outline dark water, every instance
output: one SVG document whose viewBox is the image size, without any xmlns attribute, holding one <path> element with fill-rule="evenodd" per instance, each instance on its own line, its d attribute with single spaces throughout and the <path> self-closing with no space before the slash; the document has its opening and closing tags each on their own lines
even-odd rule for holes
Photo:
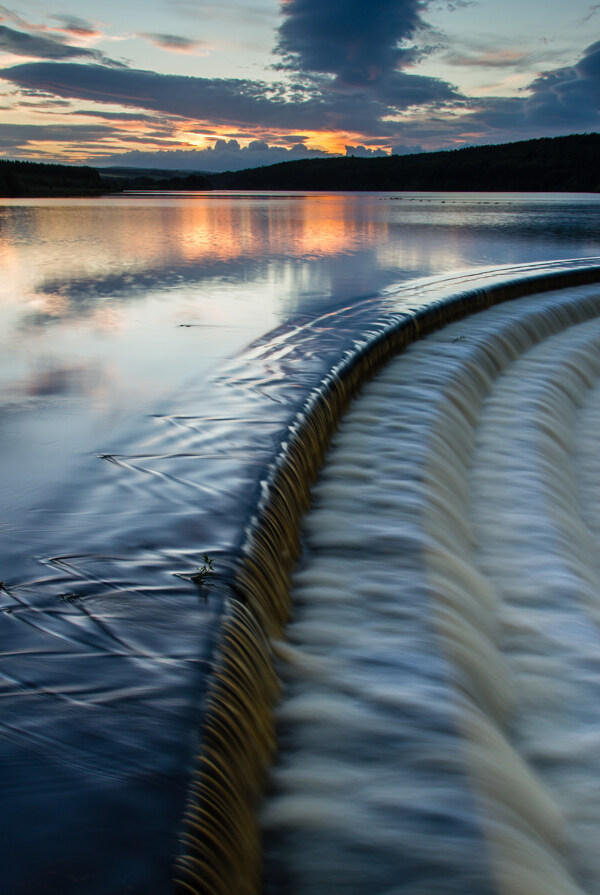
<svg viewBox="0 0 600 895">
<path fill-rule="evenodd" d="M 473 285 L 520 274 L 520 266 L 597 256 L 600 237 L 600 199 L 592 196 L 404 195 L 256 195 L 214 194 L 71 200 L 6 201 L 0 206 L 2 323 L 0 433 L 2 451 L 1 682 L 4 705 L 0 733 L 3 780 L 2 868 L 8 892 L 162 893 L 167 891 L 222 602 L 222 596 L 264 473 L 303 398 L 346 350 L 387 316 Z M 189 580 L 207 552 L 216 559 L 217 585 L 205 595 Z"/>
</svg>

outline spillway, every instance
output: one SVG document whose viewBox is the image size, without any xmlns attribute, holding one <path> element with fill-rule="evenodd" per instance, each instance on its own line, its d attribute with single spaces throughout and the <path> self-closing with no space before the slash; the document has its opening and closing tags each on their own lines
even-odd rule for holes
<svg viewBox="0 0 600 895">
<path fill-rule="evenodd" d="M 341 358 L 300 410 L 266 481 L 248 531 L 221 640 L 221 665 L 213 677 L 178 869 L 179 891 L 356 895 L 432 895 L 440 893 L 591 893 L 600 892 L 600 865 L 596 853 L 600 803 L 593 789 L 598 769 L 600 663 L 600 585 L 598 562 L 600 465 L 596 449 L 600 419 L 600 294 L 597 268 L 509 280 L 494 288 L 470 288 L 374 328 Z M 277 730 L 279 754 L 270 773 Z"/>
</svg>

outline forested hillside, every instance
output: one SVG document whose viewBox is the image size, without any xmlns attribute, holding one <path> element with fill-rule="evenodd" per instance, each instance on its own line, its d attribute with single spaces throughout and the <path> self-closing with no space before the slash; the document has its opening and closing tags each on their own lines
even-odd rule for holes
<svg viewBox="0 0 600 895">
<path fill-rule="evenodd" d="M 22 161 L 14 161 L 0 160 L 0 197 L 29 197 L 88 195 L 95 195 L 107 191 L 107 186 L 102 180 L 98 171 L 91 167 L 44 164 Z"/>
<path fill-rule="evenodd" d="M 600 192 L 600 134 L 592 133 L 409 155 L 372 158 L 344 157 L 309 159 L 238 171 L 213 174 L 194 172 L 131 169 L 131 175 L 125 168 L 97 170 L 93 168 L 17 161 L 0 161 L 0 197 L 19 197 L 93 195 L 130 189 L 145 190 L 199 190 L 214 189 L 278 190 L 447 191 L 497 191 Z"/>
<path fill-rule="evenodd" d="M 401 156 L 374 158 L 347 157 L 286 162 L 271 166 L 208 176 L 215 188 L 228 189 L 424 191 L 551 191 L 600 192 L 600 134 L 593 133 L 511 143 Z"/>
</svg>

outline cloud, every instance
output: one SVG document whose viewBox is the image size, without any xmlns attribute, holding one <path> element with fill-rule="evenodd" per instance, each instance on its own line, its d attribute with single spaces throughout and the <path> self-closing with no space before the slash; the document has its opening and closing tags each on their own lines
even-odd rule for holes
<svg viewBox="0 0 600 895">
<path fill-rule="evenodd" d="M 464 105 L 462 114 L 448 119 L 432 116 L 411 126 L 411 135 L 425 143 L 453 145 L 467 144 L 474 145 L 597 130 L 600 125 L 600 41 L 585 49 L 581 58 L 574 66 L 551 70 L 543 73 L 528 86 L 528 95 L 513 97 L 494 97 L 473 99 Z"/>
<path fill-rule="evenodd" d="M 345 133 L 350 152 L 376 153 L 379 147 L 402 152 L 433 148 L 504 141 L 597 128 L 600 122 L 600 41 L 587 48 L 576 64 L 543 72 L 517 97 L 467 98 L 445 81 L 401 70 L 418 51 L 411 44 L 424 26 L 425 0 L 374 0 L 371 5 L 355 0 L 287 0 L 279 36 L 279 51 L 298 69 L 297 76 L 275 84 L 249 79 L 191 77 L 107 66 L 89 49 L 70 46 L 64 39 L 0 28 L 0 36 L 22 54 L 25 43 L 34 57 L 44 51 L 47 61 L 19 64 L 0 71 L 0 77 L 28 93 L 125 107 L 118 115 L 105 111 L 98 118 L 131 121 L 161 116 L 160 126 L 173 117 L 191 123 L 187 130 L 212 136 L 209 129 L 226 130 L 231 139 L 210 150 L 183 150 L 179 157 L 155 149 L 166 144 L 161 139 L 153 140 L 152 161 L 140 162 L 138 152 L 130 164 L 210 170 L 245 167 L 301 156 L 307 133 Z M 502 68 L 522 62 L 517 52 L 471 47 L 454 63 Z M 190 46 L 195 41 L 175 35 L 147 33 L 145 37 Z M 259 142 L 243 150 L 236 139 L 247 139 L 252 132 L 276 146 Z M 70 61 L 79 54 L 83 62 Z M 152 136 L 141 132 L 140 140 Z"/>
<path fill-rule="evenodd" d="M 32 143 L 60 143 L 81 145 L 86 141 L 103 140 L 110 137 L 121 136 L 119 132 L 108 126 L 102 125 L 58 125 L 6 124 L 0 123 L 0 155 L 14 154 L 17 149 L 25 153 L 29 152 Z"/>
<path fill-rule="evenodd" d="M 581 20 L 583 25 L 584 24 L 597 14 L 600 13 L 600 4 L 595 4 L 589 7 L 588 14 Z"/>
<path fill-rule="evenodd" d="M 439 105 L 460 101 L 464 99 L 451 84 L 440 79 L 394 71 L 382 76 L 379 81 L 374 99 L 395 109 L 402 110 L 417 106 Z"/>
<path fill-rule="evenodd" d="M 479 5 L 478 0 L 448 0 L 445 4 L 446 8 L 451 12 L 456 11 L 460 9 Z"/>
<path fill-rule="evenodd" d="M 206 48 L 206 42 L 177 35 L 151 32 L 152 33 L 141 33 L 140 36 L 148 40 L 162 49 L 177 52 L 188 53 L 192 53 L 196 52 L 202 48 Z"/>
<path fill-rule="evenodd" d="M 87 48 L 69 45 L 60 37 L 43 36 L 39 34 L 31 34 L 9 28 L 5 26 L 0 26 L 0 50 L 19 56 L 55 60 L 83 57 L 105 64 L 117 67 L 122 67 L 122 63 L 111 60 L 104 56 L 101 52 Z"/>
<path fill-rule="evenodd" d="M 597 127 L 600 122 L 600 40 L 587 48 L 582 57 L 575 66 L 547 72 L 538 77 L 530 86 L 532 93 L 524 102 L 524 112 L 527 119 L 535 123 L 542 123 L 550 125 L 582 126 L 588 124 L 592 127 Z"/>
<path fill-rule="evenodd" d="M 414 44 L 418 35 L 431 31 L 422 16 L 430 0 L 372 0 L 368 4 L 362 0 L 287 0 L 282 8 L 284 19 L 279 29 L 279 39 L 275 50 L 284 60 L 279 67 L 289 71 L 296 71 L 299 89 L 318 91 L 322 97 L 328 97 L 333 105 L 341 106 L 343 95 L 347 97 L 347 105 L 360 104 L 364 122 L 348 129 L 374 136 L 392 131 L 383 123 L 397 112 L 420 106 L 434 107 L 464 99 L 452 85 L 440 79 L 403 72 L 406 66 L 415 64 L 432 51 L 435 47 Z"/>
<path fill-rule="evenodd" d="M 0 71 L 0 76 L 24 88 L 41 89 L 65 97 L 91 100 L 174 114 L 198 121 L 207 120 L 223 123 L 239 122 L 244 124 L 261 122 L 268 118 L 276 121 L 283 104 L 281 100 L 268 98 L 266 84 L 243 79 L 216 79 L 160 74 L 156 72 L 130 69 L 119 71 L 95 65 L 47 62 L 22 64 Z"/>
<path fill-rule="evenodd" d="M 345 147 L 345 153 L 346 157 L 381 157 L 386 156 L 389 154 L 381 149 L 376 148 L 374 149 L 368 148 L 363 145 L 352 146 L 347 144 Z"/>
<path fill-rule="evenodd" d="M 155 168 L 170 170 L 181 170 L 215 172 L 230 170 L 239 170 L 306 158 L 328 157 L 328 153 L 318 150 L 308 150 L 303 144 L 299 143 L 288 148 L 277 146 L 270 146 L 264 141 L 253 141 L 246 147 L 241 147 L 237 140 L 217 140 L 214 147 L 201 150 L 177 150 L 152 152 L 135 150 L 124 154 L 94 158 L 89 163 L 104 166 L 121 166 Z"/>
<path fill-rule="evenodd" d="M 275 4 L 265 4 L 260 2 L 252 3 L 247 0 L 221 0 L 217 3 L 211 2 L 200 2 L 200 0 L 162 0 L 170 15 L 177 14 L 183 17 L 199 20 L 204 23 L 211 19 L 240 23 L 263 26 L 270 25 L 277 16 Z"/>
<path fill-rule="evenodd" d="M 299 91 L 290 99 L 287 95 L 285 85 L 272 85 L 245 79 L 220 79 L 198 78 L 129 69 L 118 70 L 95 65 L 84 65 L 73 63 L 45 62 L 24 64 L 1 70 L 0 77 L 22 88 L 43 90 L 62 97 L 115 104 L 165 113 L 215 125 L 269 127 L 279 130 L 309 130 L 344 131 L 380 136 L 395 133 L 396 125 L 384 119 L 395 111 L 425 104 L 440 104 L 459 97 L 448 84 L 438 79 L 398 72 L 390 73 L 380 84 L 381 99 L 361 91 L 334 91 L 328 83 L 317 80 L 311 90 Z"/>
<path fill-rule="evenodd" d="M 441 115 L 429 115 L 411 124 L 410 131 L 411 137 L 430 147 L 440 146 L 475 145 L 597 130 L 600 125 L 600 42 L 596 42 L 584 51 L 580 60 L 573 66 L 545 71 L 530 84 L 522 96 L 474 98 L 464 102 L 460 113 L 448 117 Z"/>
<path fill-rule="evenodd" d="M 0 21 L 10 21 L 26 31 L 36 33 L 46 33 L 50 31 L 62 31 L 77 37 L 88 39 L 101 36 L 101 32 L 90 22 L 76 15 L 66 14 L 51 14 L 49 19 L 58 22 L 58 26 L 51 28 L 43 24 L 35 24 L 26 20 L 16 12 L 4 6 L 0 6 Z"/>
<path fill-rule="evenodd" d="M 59 59 L 85 56 L 95 58 L 95 52 L 85 48 L 66 45 L 62 40 L 38 35 L 33 35 L 11 29 L 5 26 L 0 26 L 0 50 L 21 56 L 26 56 L 38 58 Z"/>
<path fill-rule="evenodd" d="M 139 122 L 150 122 L 154 124 L 159 124 L 163 120 L 152 115 L 143 113 L 103 111 L 95 109 L 91 109 L 85 110 L 81 109 L 79 110 L 74 110 L 69 114 L 79 116 L 97 118 L 116 121 Z M 65 101 L 65 104 L 70 104 Z"/>
<path fill-rule="evenodd" d="M 526 52 L 506 49 L 475 53 L 448 52 L 443 57 L 444 61 L 451 65 L 462 67 L 503 68 L 509 68 L 516 67 L 522 69 L 537 60 L 535 56 Z"/>
<path fill-rule="evenodd" d="M 276 50 L 284 58 L 286 66 L 295 70 L 334 75 L 340 84 L 353 86 L 374 84 L 383 76 L 414 59 L 414 50 L 399 45 L 415 36 L 416 31 L 424 26 L 421 14 L 426 4 L 421 0 L 301 0 L 289 0 L 282 7 L 284 19 L 279 29 L 279 39 Z"/>
<path fill-rule="evenodd" d="M 28 22 L 24 19 L 16 12 L 4 6 L 0 6 L 0 21 L 9 21 L 28 31 L 42 31 L 47 30 L 42 26 L 36 26 Z"/>
<path fill-rule="evenodd" d="M 58 30 L 71 34 L 75 36 L 87 38 L 100 36 L 98 29 L 90 22 L 78 16 L 69 14 L 55 14 L 50 16 L 51 19 L 59 23 Z"/>
<path fill-rule="evenodd" d="M 21 109 L 26 108 L 30 108 L 37 111 L 44 109 L 54 111 L 58 110 L 71 109 L 71 102 L 68 100 L 64 100 L 53 98 L 48 98 L 39 95 L 33 100 L 22 100 L 8 108 L 14 109 L 15 108 Z"/>
<path fill-rule="evenodd" d="M 396 144 L 391 147 L 391 155 L 405 155 L 419 153 L 426 151 L 422 146 L 417 144 L 413 145 L 400 144 Z"/>
</svg>

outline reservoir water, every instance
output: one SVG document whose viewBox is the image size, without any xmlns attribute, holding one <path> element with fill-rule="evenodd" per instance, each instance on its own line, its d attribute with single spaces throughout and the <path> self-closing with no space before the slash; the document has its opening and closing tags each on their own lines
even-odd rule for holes
<svg viewBox="0 0 600 895">
<path fill-rule="evenodd" d="M 1 508 L 0 683 L 4 710 L 0 721 L 1 789 L 5 808 L 0 849 L 6 891 L 16 895 L 63 893 L 155 895 L 169 891 L 224 599 L 264 477 L 304 399 L 343 355 L 390 318 L 470 287 L 548 270 L 597 264 L 600 242 L 600 197 L 584 195 L 418 194 L 211 194 L 122 195 L 91 200 L 3 200 L 0 206 L 0 383 Z M 274 867 L 270 884 L 279 892 L 331 890 L 329 872 L 354 845 L 331 823 L 342 850 L 329 861 L 324 883 L 298 877 L 304 847 L 288 824 L 284 796 L 266 814 Z M 416 842 L 411 892 L 431 891 L 465 860 L 460 836 L 443 841 L 446 858 L 428 881 L 417 870 L 436 846 L 423 815 L 411 830 Z M 415 691 L 435 705 L 426 665 L 447 662 L 442 647 L 433 659 L 411 653 Z M 214 587 L 200 592 L 192 579 L 206 553 L 215 560 Z M 478 787 L 460 818 L 459 830 L 476 829 L 476 798 L 488 804 Z M 384 876 L 355 889 L 339 884 L 340 893 L 394 892 Z M 338 765 L 339 779 L 358 786 L 361 770 Z M 480 561 L 493 577 L 506 558 L 486 557 L 483 543 Z M 564 685 L 587 705 L 591 694 L 576 678 Z M 476 504 L 491 537 L 497 535 L 481 507 L 500 498 L 493 493 Z M 515 713 L 516 736 L 529 744 L 534 735 Z M 594 880 L 593 859 L 585 852 L 580 877 Z M 287 775 L 308 790 L 319 774 L 311 780 L 291 769 Z M 359 823 L 373 816 L 353 804 L 349 816 Z M 444 572 L 431 559 L 423 576 Z M 490 837 L 493 855 L 509 847 Z M 384 842 L 390 806 L 377 836 Z M 531 658 L 518 658 L 531 679 Z M 582 475 L 594 478 L 586 459 Z M 493 828 L 493 811 L 481 811 Z M 456 886 L 469 885 L 457 871 Z M 333 770 L 326 761 L 320 779 Z M 414 723 L 428 724 L 426 712 Z"/>
</svg>

